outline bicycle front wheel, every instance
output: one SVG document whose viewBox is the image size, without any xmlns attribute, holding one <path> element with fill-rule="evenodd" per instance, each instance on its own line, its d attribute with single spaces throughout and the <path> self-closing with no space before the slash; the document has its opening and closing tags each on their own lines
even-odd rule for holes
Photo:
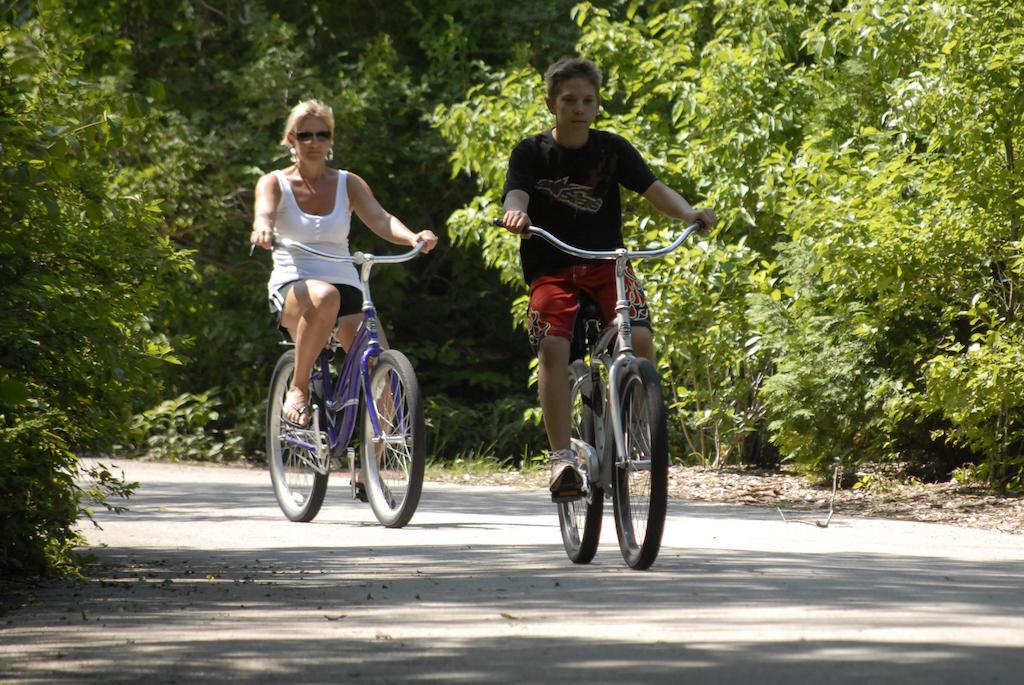
<svg viewBox="0 0 1024 685">
<path fill-rule="evenodd" d="M 318 448 L 326 448 L 328 438 L 326 430 L 321 430 L 322 413 L 314 412 L 307 427 L 301 428 L 290 425 L 283 418 L 282 407 L 291 384 L 295 366 L 295 350 L 288 350 L 279 358 L 272 376 L 268 398 L 266 420 L 266 450 L 275 496 L 281 509 L 288 519 L 297 522 L 309 522 L 318 514 L 325 497 L 329 474 L 318 471 Z"/>
<path fill-rule="evenodd" d="M 613 508 L 621 553 L 630 567 L 640 570 L 649 568 L 658 555 L 666 516 L 668 467 L 665 407 L 658 373 L 647 359 L 636 359 L 631 362 L 622 374 L 620 402 L 625 454 L 617 456 L 613 474 Z"/>
<path fill-rule="evenodd" d="M 589 564 L 596 554 L 600 536 L 603 511 L 603 490 L 596 485 L 600 474 L 588 473 L 591 491 L 586 497 L 558 504 L 559 523 L 565 550 L 570 560 L 578 564 Z M 597 448 L 596 431 L 603 430 L 603 425 L 598 425 L 594 402 L 600 402 L 602 394 L 594 392 L 589 369 L 583 361 L 577 359 L 569 366 L 568 379 L 570 386 L 571 436 Z"/>
<path fill-rule="evenodd" d="M 414 514 L 421 496 L 426 457 L 426 437 L 423 401 L 412 365 L 404 354 L 395 350 L 386 350 L 377 358 L 370 380 L 370 393 L 379 423 L 380 435 L 376 437 L 368 411 L 364 411 L 362 438 L 362 465 L 367 496 L 376 517 L 383 526 L 395 528 L 405 526 Z"/>
</svg>

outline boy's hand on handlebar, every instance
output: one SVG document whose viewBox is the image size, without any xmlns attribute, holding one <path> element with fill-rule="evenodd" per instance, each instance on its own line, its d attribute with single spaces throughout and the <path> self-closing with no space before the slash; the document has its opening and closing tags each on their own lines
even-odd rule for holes
<svg viewBox="0 0 1024 685">
<path fill-rule="evenodd" d="M 416 239 L 414 245 L 421 242 L 424 243 L 423 253 L 429 253 L 436 245 L 438 240 L 437 236 L 430 230 L 419 231 L 415 236 Z"/>
<path fill-rule="evenodd" d="M 502 225 L 511 232 L 520 235 L 525 239 L 530 238 L 529 234 L 523 234 L 524 231 L 530 227 L 531 223 L 529 216 L 523 210 L 507 210 L 503 215 L 500 221 L 500 225 Z"/>
<path fill-rule="evenodd" d="M 694 209 L 694 215 L 691 222 L 700 222 L 703 226 L 697 230 L 700 235 L 707 235 L 714 226 L 716 222 L 717 218 L 713 209 L 706 207 Z"/>
</svg>

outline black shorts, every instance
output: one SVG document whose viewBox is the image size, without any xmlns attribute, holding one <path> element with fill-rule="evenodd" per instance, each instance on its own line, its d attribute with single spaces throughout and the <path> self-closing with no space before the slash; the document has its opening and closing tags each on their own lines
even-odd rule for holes
<svg viewBox="0 0 1024 685">
<path fill-rule="evenodd" d="M 361 312 L 362 308 L 363 295 L 361 289 L 345 284 L 332 284 L 338 290 L 340 297 L 339 318 Z M 286 328 L 281 325 L 281 317 L 285 299 L 289 289 L 299 280 L 294 280 L 283 285 L 270 295 L 268 302 L 270 311 L 274 319 L 275 324 L 288 341 L 292 339 Z"/>
</svg>

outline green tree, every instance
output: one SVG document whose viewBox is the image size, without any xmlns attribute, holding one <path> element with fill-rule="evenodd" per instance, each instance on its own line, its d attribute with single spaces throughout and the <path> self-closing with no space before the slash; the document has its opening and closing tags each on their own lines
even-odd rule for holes
<svg viewBox="0 0 1024 685">
<path fill-rule="evenodd" d="M 113 180 L 119 172 L 111 159 L 138 121 L 104 91 L 105 85 L 82 78 L 80 46 L 61 7 L 42 3 L 38 15 L 16 26 L 7 25 L 0 33 L 0 222 L 0 266 L 5 304 L 0 316 L 0 524 L 0 573 L 28 573 L 73 567 L 72 549 L 79 539 L 74 524 L 91 502 L 107 503 L 107 496 L 126 494 L 130 488 L 101 467 L 85 474 L 75 453 L 107 449 L 129 422 L 133 408 L 158 396 L 161 366 L 175 361 L 164 337 L 152 331 L 149 315 L 162 295 L 162 288 L 188 264 L 155 230 L 163 218 L 159 206 L 146 198 L 121 194 Z"/>
<path fill-rule="evenodd" d="M 623 3 L 615 9 L 584 2 L 573 11 L 582 33 L 576 51 L 595 60 L 605 73 L 601 118 L 595 123 L 633 140 L 663 182 L 680 190 L 693 201 L 719 205 L 725 226 L 717 239 L 662 263 L 644 266 L 645 287 L 654 307 L 662 370 L 674 394 L 675 423 L 684 439 L 676 454 L 707 463 L 723 463 L 748 452 L 747 436 L 756 431 L 763 411 L 755 394 L 769 366 L 756 345 L 746 343 L 752 338 L 745 314 L 747 294 L 757 289 L 758 253 L 748 245 L 752 235 L 761 245 L 774 243 L 777 220 L 771 200 L 761 200 L 775 185 L 782 171 L 764 162 L 795 134 L 794 117 L 801 100 L 778 56 L 780 40 L 792 51 L 798 16 L 785 25 L 786 41 L 774 34 L 782 30 L 761 19 L 788 17 L 776 3 L 745 3 L 743 7 L 664 3 Z M 550 126 L 550 115 L 543 106 L 543 84 L 534 68 L 495 73 L 461 103 L 435 111 L 435 121 L 452 146 L 453 171 L 475 175 L 481 194 L 450 220 L 449 229 L 461 243 L 479 244 L 507 283 L 522 287 L 514 241 L 504 232 L 490 228 L 485 219 L 497 212 L 507 155 L 518 138 Z M 626 201 L 626 230 L 634 244 L 663 243 L 678 230 L 634 197 Z M 751 116 L 764 101 L 773 104 L 763 116 Z M 523 298 L 514 306 L 518 320 L 522 320 Z M 708 24 L 723 25 L 720 33 L 709 32 Z M 763 46 L 767 44 L 772 60 L 764 60 Z M 774 103 L 784 98 L 792 103 L 788 108 Z M 746 45 L 751 30 L 758 40 Z"/>
<path fill-rule="evenodd" d="M 938 476 L 969 459 L 994 483 L 1020 483 L 1022 442 L 1017 358 L 1022 195 L 1019 165 L 1022 109 L 1020 8 L 1008 1 L 922 3 L 904 0 L 857 0 L 847 3 L 760 1 L 731 2 L 580 4 L 574 12 L 582 30 L 576 52 L 595 59 L 605 70 L 605 117 L 597 122 L 636 141 L 663 181 L 719 208 L 723 226 L 711 242 L 650 270 L 649 293 L 667 321 L 659 323 L 663 370 L 674 392 L 677 417 L 691 455 L 708 463 L 751 452 L 747 437 L 767 432 L 784 457 L 822 473 L 838 458 L 849 465 L 885 459 L 909 462 Z M 484 246 L 491 263 L 514 284 L 515 252 L 481 220 L 497 208 L 505 152 L 518 136 L 547 124 L 534 71 L 496 71 L 462 103 L 437 110 L 435 120 L 453 147 L 453 167 L 478 179 L 479 196 L 452 217 L 462 241 Z M 633 207 L 633 238 L 642 242 L 665 238 L 641 204 Z"/>
<path fill-rule="evenodd" d="M 149 100 L 146 144 L 131 148 L 119 159 L 136 191 L 163 197 L 169 218 L 166 234 L 178 245 L 194 252 L 198 268 L 190 278 L 178 280 L 158 319 L 185 363 L 184 373 L 168 377 L 169 391 L 196 399 L 217 388 L 208 399 L 222 407 L 215 427 L 244 437 L 237 450 L 220 453 L 225 458 L 260 454 L 265 377 L 278 352 L 278 337 L 266 319 L 251 314 L 265 310 L 266 254 L 249 259 L 246 240 L 252 216 L 252 189 L 260 173 L 287 164 L 287 152 L 277 144 L 287 110 L 301 98 L 318 97 L 333 106 L 337 120 L 336 163 L 365 176 L 384 205 L 412 226 L 438 229 L 470 192 L 466 182 L 453 182 L 444 169 L 447 150 L 441 138 L 421 120 L 439 99 L 466 92 L 484 63 L 543 51 L 576 28 L 568 21 L 561 30 L 537 31 L 534 20 L 566 13 L 569 3 L 532 1 L 517 9 L 487 2 L 294 4 L 234 2 L 216 8 L 201 4 L 106 3 L 103 10 L 81 1 L 73 7 L 98 54 L 124 52 L 132 89 L 146 93 L 154 83 L 164 92 L 160 102 Z M 402 269 L 379 270 L 373 289 L 390 336 L 416 361 L 426 391 L 478 404 L 524 386 L 529 346 L 510 343 L 505 287 L 483 267 L 480 251 L 442 247 Z M 356 231 L 357 247 L 383 249 L 368 232 Z M 481 329 L 479 319 L 501 322 Z M 508 365 L 509 353 L 522 363 Z"/>
<path fill-rule="evenodd" d="M 941 475 L 967 458 L 980 461 L 992 483 L 1021 482 L 1020 401 L 1011 389 L 1020 385 L 1010 349 L 1019 341 L 1018 306 L 1021 177 L 1014 158 L 1022 133 L 1020 8 L 1007 2 L 921 4 L 885 1 L 854 2 L 805 31 L 805 41 L 817 61 L 807 76 L 818 96 L 807 126 L 807 140 L 788 168 L 784 197 L 788 235 L 784 278 L 795 297 L 779 311 L 771 344 L 787 370 L 765 388 L 777 440 L 803 451 L 812 462 L 823 460 L 830 443 L 810 436 L 828 434 L 836 449 L 856 460 L 896 459 L 927 463 Z M 798 351 L 797 339 L 812 330 L 828 331 L 819 364 Z M 790 390 L 801 379 L 826 384 L 835 404 L 816 403 L 817 392 L 796 400 Z M 848 373 L 821 374 L 828 356 L 852 362 Z M 851 408 L 842 436 L 832 429 L 837 404 Z M 976 37 L 970 27 L 980 21 L 991 29 Z"/>
</svg>

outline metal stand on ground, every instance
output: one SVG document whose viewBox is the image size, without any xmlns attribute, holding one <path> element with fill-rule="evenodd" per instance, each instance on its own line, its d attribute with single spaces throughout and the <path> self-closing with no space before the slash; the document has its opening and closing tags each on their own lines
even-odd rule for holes
<svg viewBox="0 0 1024 685">
<path fill-rule="evenodd" d="M 814 525 L 821 528 L 827 528 L 832 520 L 834 512 L 834 505 L 837 493 L 839 478 L 842 471 L 842 465 L 837 459 L 834 466 L 832 492 L 829 504 L 829 510 L 827 518 L 824 522 L 819 521 L 815 521 Z M 790 522 L 785 515 L 780 507 L 775 507 L 785 523 Z M 801 520 L 800 523 L 808 523 Z"/>
</svg>

